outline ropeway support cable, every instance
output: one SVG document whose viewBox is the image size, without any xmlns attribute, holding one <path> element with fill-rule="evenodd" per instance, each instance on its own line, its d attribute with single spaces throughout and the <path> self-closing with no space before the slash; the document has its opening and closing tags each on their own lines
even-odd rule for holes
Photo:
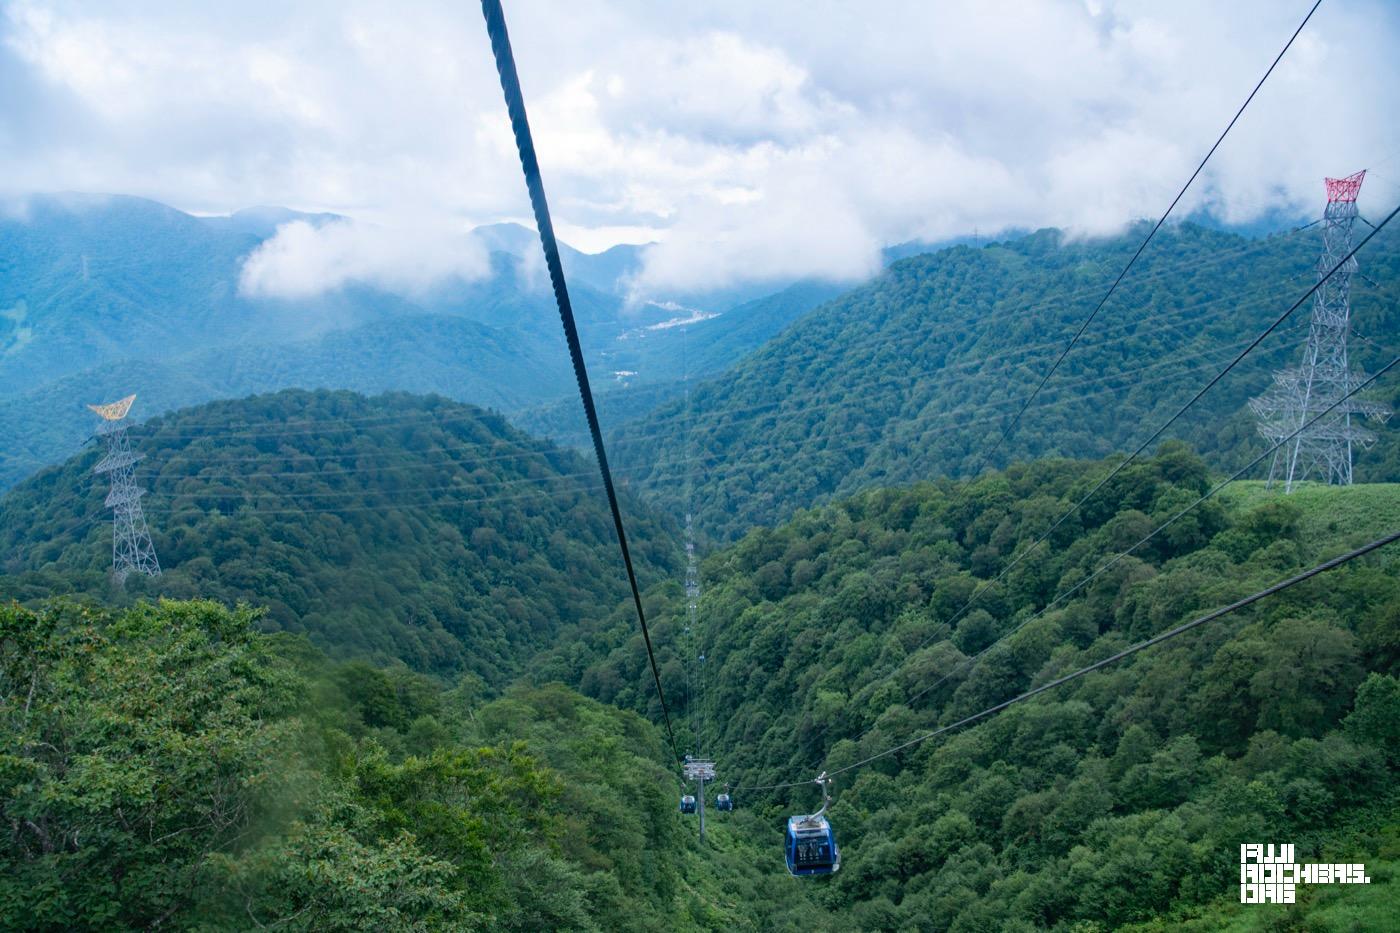
<svg viewBox="0 0 1400 933">
<path fill-rule="evenodd" d="M 611 474 L 563 271 L 559 248 L 554 232 L 505 20 L 500 0 L 480 0 L 488 33 L 547 266 L 607 497 L 657 692 L 672 753 L 677 762 L 681 761 L 655 656 L 638 583 L 628 545 L 618 499 Z"/>
<path fill-rule="evenodd" d="M 983 458 L 984 464 L 998 451 L 1018 424 L 1025 412 L 1099 313 L 1158 232 L 1262 87 L 1293 43 L 1321 4 L 1322 0 L 1316 1 L 1207 153 L 1103 296 L 1029 396 L 988 453 Z"/>
<path fill-rule="evenodd" d="M 1012 706 L 1108 666 L 1148 648 L 1172 639 L 1195 628 L 1250 605 L 1400 540 L 1399 529 L 1240 599 L 1124 649 L 1114 654 L 945 726 L 926 732 L 900 744 L 830 772 L 831 777 L 848 772 L 981 720 Z M 735 787 L 753 792 L 803 786 L 812 783 L 810 778 L 799 781 L 757 786 Z"/>
</svg>

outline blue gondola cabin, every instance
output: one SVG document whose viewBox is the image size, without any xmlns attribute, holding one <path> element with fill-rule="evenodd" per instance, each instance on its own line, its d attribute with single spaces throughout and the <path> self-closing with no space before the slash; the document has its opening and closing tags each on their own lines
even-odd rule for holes
<svg viewBox="0 0 1400 933">
<path fill-rule="evenodd" d="M 786 847 L 786 859 L 789 872 L 795 876 L 830 874 L 840 869 L 840 856 L 834 834 L 827 820 L 821 815 L 807 816 L 794 815 L 787 822 Z"/>
</svg>

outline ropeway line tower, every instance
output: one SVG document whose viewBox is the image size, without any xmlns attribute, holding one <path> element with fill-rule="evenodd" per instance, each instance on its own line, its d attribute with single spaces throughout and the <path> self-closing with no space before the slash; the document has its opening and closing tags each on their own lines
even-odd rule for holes
<svg viewBox="0 0 1400 933">
<path fill-rule="evenodd" d="M 686 605 L 686 630 L 689 634 L 695 655 L 695 679 L 698 683 L 698 697 L 694 696 L 695 704 L 695 744 L 697 755 L 702 752 L 702 739 L 704 728 L 704 669 L 705 657 L 699 644 L 698 615 L 698 601 L 700 592 L 698 568 L 693 531 L 692 517 L 688 512 L 685 518 L 686 577 L 685 581 Z"/>
<path fill-rule="evenodd" d="M 700 595 L 700 579 L 697 559 L 692 508 L 694 493 L 694 438 L 688 363 L 687 328 L 682 327 L 683 383 L 685 387 L 686 435 L 685 459 L 686 463 L 685 495 L 687 506 L 684 523 L 686 562 L 685 580 L 686 612 L 685 632 L 691 657 L 688 703 L 691 713 L 695 754 L 686 756 L 683 765 L 683 778 L 697 783 L 696 793 L 699 839 L 703 844 L 705 838 L 705 783 L 716 779 L 715 761 L 703 756 L 707 708 L 706 685 L 706 659 L 701 638 L 698 617 L 698 602 Z"/>
<path fill-rule="evenodd" d="M 1365 374 L 1351 367 L 1348 356 L 1350 282 L 1358 263 L 1351 257 L 1315 291 L 1312 317 L 1301 365 L 1274 373 L 1274 383 L 1265 394 L 1250 401 L 1262 437 L 1278 446 L 1271 461 L 1268 484 L 1283 480 L 1286 492 L 1292 492 L 1295 483 L 1311 477 L 1336 485 L 1350 485 L 1353 480 L 1353 450 L 1368 448 L 1377 436 L 1359 423 L 1364 418 L 1384 422 L 1391 411 L 1382 404 L 1347 395 L 1366 380 Z M 1325 179 L 1328 200 L 1323 219 L 1323 249 L 1317 265 L 1319 278 L 1337 266 L 1352 250 L 1352 229 L 1358 214 L 1356 201 L 1365 175 L 1365 170 L 1347 177 Z"/>
<path fill-rule="evenodd" d="M 116 402 L 88 407 L 102 419 L 96 434 L 106 439 L 107 453 L 93 469 L 96 474 L 111 473 L 111 489 L 104 504 L 113 509 L 113 576 L 120 587 L 132 571 L 158 577 L 161 571 L 141 504 L 144 491 L 135 483 L 134 466 L 143 456 L 133 452 L 127 432 L 129 425 L 128 414 L 136 396 L 133 394 Z"/>
</svg>

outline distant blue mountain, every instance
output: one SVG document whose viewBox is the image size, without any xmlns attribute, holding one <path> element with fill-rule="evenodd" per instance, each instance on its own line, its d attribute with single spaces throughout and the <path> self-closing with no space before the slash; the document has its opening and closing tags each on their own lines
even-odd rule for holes
<svg viewBox="0 0 1400 933">
<path fill-rule="evenodd" d="M 1211 212 L 1202 210 L 1193 212 L 1186 218 L 1189 222 L 1205 228 L 1236 234 L 1253 239 L 1289 231 L 1317 220 L 1319 216 L 1310 216 L 1304 212 L 1273 207 L 1255 219 L 1244 223 L 1235 223 L 1223 221 Z"/>
<path fill-rule="evenodd" d="M 352 285 L 306 299 L 254 298 L 238 292 L 244 259 L 284 223 L 299 220 L 318 225 L 342 218 L 264 206 L 216 217 L 197 217 L 147 199 L 118 195 L 36 195 L 0 211 L 0 422 L 10 439 L 0 458 L 0 489 L 72 452 L 92 426 L 85 404 L 138 391 L 138 418 L 217 398 L 292 387 L 432 391 L 513 413 L 572 396 L 573 380 L 534 231 L 511 223 L 474 230 L 491 254 L 490 275 L 478 281 L 451 281 L 410 299 L 365 285 Z M 593 255 L 564 246 L 564 261 L 585 350 L 602 386 L 613 370 L 625 370 L 638 382 L 660 384 L 680 376 L 680 353 L 692 354 L 696 374 L 726 365 L 833 292 L 830 288 L 811 289 L 740 309 L 746 290 L 726 289 L 675 296 L 675 303 L 629 304 L 626 294 L 645 247 L 621 246 Z M 698 318 L 687 334 L 665 325 L 687 315 Z"/>
<path fill-rule="evenodd" d="M 214 227 L 224 226 L 253 236 L 261 240 L 271 237 L 280 225 L 300 220 L 319 226 L 328 222 L 346 219 L 340 215 L 329 213 L 307 213 L 276 206 L 256 206 L 238 211 L 225 217 L 219 216 L 200 218 Z"/>
<path fill-rule="evenodd" d="M 1034 231 L 1024 228 L 1013 228 L 999 232 L 992 236 L 974 234 L 946 238 L 934 241 L 914 240 L 888 246 L 882 250 L 882 261 L 885 266 L 902 259 L 917 255 L 934 253 L 946 249 L 963 245 L 977 247 L 1013 240 L 1029 235 Z"/>
</svg>

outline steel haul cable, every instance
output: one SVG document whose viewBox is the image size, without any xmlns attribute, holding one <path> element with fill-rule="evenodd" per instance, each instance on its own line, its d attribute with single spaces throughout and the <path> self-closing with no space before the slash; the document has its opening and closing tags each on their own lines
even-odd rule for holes
<svg viewBox="0 0 1400 933">
<path fill-rule="evenodd" d="M 647 652 L 673 756 L 681 761 L 662 684 L 622 518 L 609 466 L 562 267 L 559 249 L 553 228 L 502 8 L 499 0 L 482 0 L 482 8 L 505 100 L 549 274 L 598 462 Z"/>
</svg>

